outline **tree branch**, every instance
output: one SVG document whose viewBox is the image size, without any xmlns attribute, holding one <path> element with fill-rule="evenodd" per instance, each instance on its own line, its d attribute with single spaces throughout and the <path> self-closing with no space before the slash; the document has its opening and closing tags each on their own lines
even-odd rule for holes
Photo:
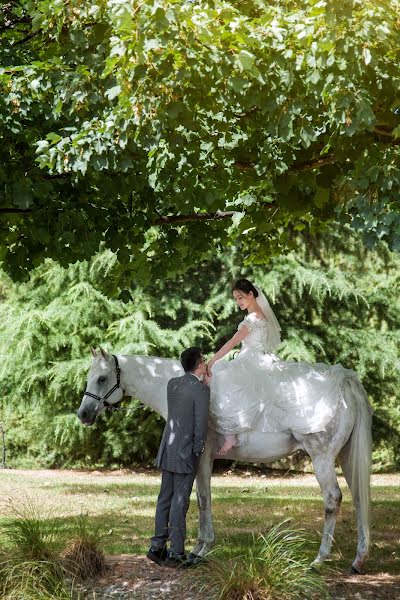
<svg viewBox="0 0 400 600">
<path fill-rule="evenodd" d="M 153 222 L 154 225 L 165 225 L 173 223 L 183 223 L 193 221 L 198 221 L 219 220 L 231 217 L 239 211 L 228 211 L 224 212 L 218 211 L 214 213 L 196 213 L 184 215 L 174 215 L 164 216 L 160 217 Z"/>
<path fill-rule="evenodd" d="M 392 132 L 385 129 L 380 126 L 376 126 L 373 131 L 372 134 L 379 137 L 379 138 L 383 138 L 385 139 L 380 139 L 381 142 L 386 143 L 397 145 L 399 145 L 400 143 L 400 138 L 395 138 L 395 137 Z"/>
<path fill-rule="evenodd" d="M 304 171 L 322 168 L 324 166 L 330 164 L 335 163 L 337 159 L 332 155 L 330 155 L 324 158 L 314 159 L 306 162 L 298 163 L 293 163 L 288 170 L 288 172 L 299 171 Z M 240 161 L 236 161 L 234 166 L 242 170 L 248 170 L 256 168 L 254 163 L 245 163 Z"/>
<path fill-rule="evenodd" d="M 213 213 L 197 213 L 182 215 L 176 215 L 162 216 L 156 219 L 151 225 L 164 225 L 191 222 L 201 222 L 205 221 L 226 219 L 231 217 L 239 211 L 225 211 L 227 212 L 218 211 Z M 24 213 L 30 213 L 34 211 L 29 208 L 25 209 L 14 207 L 8 207 L 4 208 L 0 208 L 0 214 L 10 214 L 15 213 L 19 214 Z"/>
<path fill-rule="evenodd" d="M 235 167 L 241 170 L 250 170 L 255 168 L 255 164 L 253 163 L 247 163 L 240 161 L 236 161 L 234 164 Z"/>
<path fill-rule="evenodd" d="M 374 132 L 379 135 L 388 137 L 392 138 L 394 137 L 392 131 L 387 129 L 386 129 L 384 125 L 378 125 L 374 127 Z"/>
<path fill-rule="evenodd" d="M 295 163 L 290 167 L 289 171 L 304 171 L 322 168 L 322 167 L 326 165 L 335 163 L 337 159 L 332 155 L 330 155 L 322 159 L 316 159 L 309 161 L 301 163 Z"/>
<path fill-rule="evenodd" d="M 5 208 L 0 208 L 0 213 L 4 214 L 19 213 L 31 213 L 32 211 L 32 209 L 28 208 L 24 209 L 15 207 L 7 207 Z"/>
<path fill-rule="evenodd" d="M 21 45 L 33 38 L 39 34 L 39 31 L 35 31 L 37 32 L 32 32 L 27 35 L 22 39 L 18 41 L 13 44 L 13 48 L 15 46 Z"/>
</svg>

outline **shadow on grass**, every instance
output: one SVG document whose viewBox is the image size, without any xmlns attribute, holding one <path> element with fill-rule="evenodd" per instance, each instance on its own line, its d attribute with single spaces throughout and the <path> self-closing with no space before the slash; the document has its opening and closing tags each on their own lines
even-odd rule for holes
<svg viewBox="0 0 400 600">
<path fill-rule="evenodd" d="M 319 490 L 314 486 L 268 486 L 268 479 L 261 485 L 244 480 L 231 486 L 224 481 L 223 485 L 214 484 L 212 488 L 214 525 L 218 544 L 229 547 L 234 553 L 240 554 L 251 541 L 253 535 L 266 532 L 278 522 L 288 517 L 292 519 L 293 526 L 305 530 L 311 540 L 320 540 L 323 524 L 323 505 Z M 90 520 L 94 526 L 103 528 L 105 533 L 102 546 L 107 554 L 145 554 L 153 531 L 156 502 L 159 490 L 158 484 L 135 483 L 109 483 L 103 481 L 98 483 L 57 483 L 41 486 L 48 496 L 54 492 L 66 498 L 75 512 L 80 507 L 78 496 L 85 497 Z M 400 536 L 400 490 L 392 487 L 381 486 L 373 489 L 372 524 L 372 541 L 371 556 L 366 567 L 369 573 L 388 572 L 393 574 L 400 573 L 400 553 L 397 546 Z M 337 524 L 331 564 L 341 570 L 347 569 L 355 557 L 357 541 L 357 530 L 354 511 L 348 490 L 344 489 L 344 500 Z M 187 550 L 193 547 L 197 539 L 198 514 L 194 492 L 187 518 Z M 73 517 L 57 516 L 60 527 L 72 527 Z M 10 520 L 2 517 L 0 524 Z"/>
</svg>

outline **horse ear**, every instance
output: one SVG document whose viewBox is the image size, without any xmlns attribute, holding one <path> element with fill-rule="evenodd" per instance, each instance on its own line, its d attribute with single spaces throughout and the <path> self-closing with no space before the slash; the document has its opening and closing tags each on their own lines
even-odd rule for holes
<svg viewBox="0 0 400 600">
<path fill-rule="evenodd" d="M 90 349 L 93 356 L 94 357 L 98 356 L 97 355 L 97 352 L 95 348 L 91 347 Z"/>
<path fill-rule="evenodd" d="M 106 358 L 104 359 L 108 358 L 108 354 L 100 345 L 99 349 L 100 347 L 100 352 L 103 357 L 104 358 Z"/>
</svg>

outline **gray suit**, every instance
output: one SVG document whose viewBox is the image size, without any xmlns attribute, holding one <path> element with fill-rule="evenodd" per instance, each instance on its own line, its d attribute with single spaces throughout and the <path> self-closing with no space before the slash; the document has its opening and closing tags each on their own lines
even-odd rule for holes
<svg viewBox="0 0 400 600">
<path fill-rule="evenodd" d="M 186 515 L 189 504 L 189 499 L 197 469 L 200 455 L 204 449 L 205 441 L 207 436 L 210 393 L 209 388 L 198 380 L 196 376 L 188 372 L 181 377 L 171 379 L 168 383 L 167 391 L 168 415 L 155 465 L 162 469 L 162 482 L 157 504 L 155 523 L 155 534 L 151 541 L 152 546 L 160 548 L 164 547 L 169 537 L 171 544 L 171 551 L 176 554 L 182 554 L 184 550 L 184 543 L 186 531 Z"/>
</svg>

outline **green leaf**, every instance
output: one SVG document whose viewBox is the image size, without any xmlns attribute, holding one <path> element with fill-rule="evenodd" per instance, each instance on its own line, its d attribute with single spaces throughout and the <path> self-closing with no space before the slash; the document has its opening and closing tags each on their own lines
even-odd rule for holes
<svg viewBox="0 0 400 600">
<path fill-rule="evenodd" d="M 13 184 L 13 204 L 19 208 L 24 209 L 29 208 L 31 204 L 32 200 L 32 192 L 27 186 L 25 182 L 17 182 Z"/>
<path fill-rule="evenodd" d="M 255 57 L 253 54 L 245 50 L 241 50 L 237 56 L 237 60 L 239 67 L 240 71 L 248 71 L 253 72 L 254 69 Z"/>
<path fill-rule="evenodd" d="M 315 194 L 314 198 L 314 202 L 317 207 L 321 208 L 329 202 L 330 197 L 330 193 L 329 189 L 325 188 L 322 188 L 318 187 Z"/>
<path fill-rule="evenodd" d="M 120 85 L 116 85 L 106 90 L 105 93 L 106 97 L 110 100 L 112 100 L 118 96 L 121 92 L 121 87 Z"/>
<path fill-rule="evenodd" d="M 62 138 L 60 135 L 53 132 L 51 132 L 46 135 L 46 140 L 47 140 L 54 144 L 59 142 Z"/>
<path fill-rule="evenodd" d="M 364 61 L 366 65 L 369 65 L 372 59 L 372 56 L 370 51 L 368 47 L 364 47 L 362 52 Z"/>
</svg>

